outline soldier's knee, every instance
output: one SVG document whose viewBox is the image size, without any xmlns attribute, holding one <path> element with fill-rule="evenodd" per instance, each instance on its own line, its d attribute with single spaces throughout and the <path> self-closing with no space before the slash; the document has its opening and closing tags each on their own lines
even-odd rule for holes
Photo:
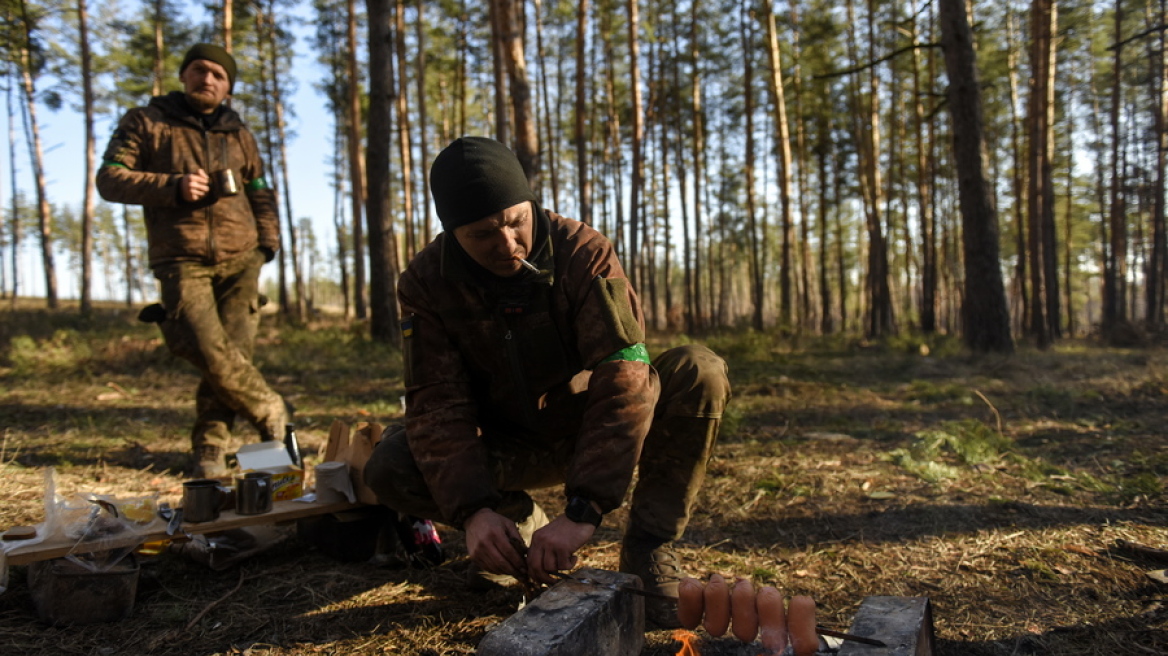
<svg viewBox="0 0 1168 656">
<path fill-rule="evenodd" d="M 669 403 L 671 407 L 667 414 L 688 414 L 713 417 L 720 416 L 731 394 L 727 365 L 723 359 L 706 346 L 691 344 L 670 349 L 655 358 L 653 364 L 660 374 L 662 385 L 662 401 Z"/>
<path fill-rule="evenodd" d="M 425 489 L 424 481 L 407 443 L 404 426 L 398 425 L 391 425 L 384 430 L 380 441 L 365 464 L 363 474 L 364 481 L 374 492 L 380 502 L 392 508 L 400 510 L 414 506 L 416 492 L 410 491 L 419 487 Z"/>
</svg>

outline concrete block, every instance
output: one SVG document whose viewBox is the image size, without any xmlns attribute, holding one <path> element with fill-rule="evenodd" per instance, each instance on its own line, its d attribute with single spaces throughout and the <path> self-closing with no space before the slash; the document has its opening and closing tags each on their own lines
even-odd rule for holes
<svg viewBox="0 0 1168 656">
<path fill-rule="evenodd" d="M 479 644 L 476 654 L 480 656 L 636 656 L 643 649 L 645 624 L 643 597 L 619 590 L 621 586 L 642 587 L 640 579 L 632 575 L 596 569 L 581 569 L 573 575 L 588 582 L 566 580 L 558 583 L 488 633 Z"/>
<path fill-rule="evenodd" d="M 864 599 L 853 620 L 849 633 L 883 641 L 887 647 L 880 647 L 848 641 L 843 641 L 837 656 L 931 656 L 934 652 L 934 635 L 931 608 L 928 597 L 869 596 Z"/>
</svg>

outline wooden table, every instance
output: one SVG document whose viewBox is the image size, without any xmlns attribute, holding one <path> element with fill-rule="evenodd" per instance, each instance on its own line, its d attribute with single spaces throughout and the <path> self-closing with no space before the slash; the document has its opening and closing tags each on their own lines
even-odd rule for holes
<svg viewBox="0 0 1168 656">
<path fill-rule="evenodd" d="M 203 534 L 248 526 L 282 523 L 302 518 L 340 512 L 364 506 L 366 504 L 345 502 L 329 504 L 291 500 L 274 502 L 272 512 L 255 515 L 241 515 L 232 510 L 222 511 L 218 519 L 201 523 L 183 522 L 181 530 L 170 536 L 164 531 L 135 535 L 120 540 L 108 540 L 88 543 L 65 540 L 53 540 L 16 548 L 7 553 L 8 565 L 25 565 L 33 562 L 63 557 L 70 554 L 86 553 L 138 544 L 152 541 L 182 539 L 187 535 Z"/>
</svg>

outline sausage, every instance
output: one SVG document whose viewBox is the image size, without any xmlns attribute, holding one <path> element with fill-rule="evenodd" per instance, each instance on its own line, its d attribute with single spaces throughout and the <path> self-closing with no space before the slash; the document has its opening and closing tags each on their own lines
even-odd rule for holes
<svg viewBox="0 0 1168 656">
<path fill-rule="evenodd" d="M 771 586 L 764 586 L 757 591 L 756 598 L 756 607 L 759 625 L 759 631 L 761 642 L 767 654 L 775 656 L 780 654 L 786 649 L 788 642 L 787 622 L 783 596 L 777 589 Z"/>
<path fill-rule="evenodd" d="M 705 630 L 713 637 L 720 637 L 724 635 L 729 627 L 731 619 L 729 589 L 725 580 L 721 575 L 715 573 L 710 576 L 709 581 L 705 588 L 704 595 L 705 610 L 704 625 Z"/>
<path fill-rule="evenodd" d="M 696 628 L 701 624 L 704 612 L 704 586 L 702 582 L 694 578 L 686 576 L 679 582 L 678 593 L 678 603 L 677 614 L 679 622 L 684 628 L 692 630 Z"/>
<path fill-rule="evenodd" d="M 788 628 L 793 649 L 796 656 L 813 656 L 818 647 L 818 638 L 816 632 L 816 604 L 811 596 L 794 596 L 789 600 L 788 615 Z"/>
<path fill-rule="evenodd" d="M 733 632 L 736 637 L 743 642 L 748 643 L 753 642 L 758 633 L 759 619 L 756 607 L 754 587 L 749 578 L 739 578 L 731 591 L 731 608 Z"/>
</svg>

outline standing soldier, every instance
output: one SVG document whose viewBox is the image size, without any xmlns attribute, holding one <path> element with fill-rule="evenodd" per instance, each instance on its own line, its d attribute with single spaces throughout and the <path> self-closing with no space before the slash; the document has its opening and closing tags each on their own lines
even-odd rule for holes
<svg viewBox="0 0 1168 656">
<path fill-rule="evenodd" d="M 264 441 L 283 438 L 288 411 L 282 397 L 272 390 L 251 361 L 259 318 L 258 276 L 262 264 L 272 260 L 279 246 L 279 221 L 274 193 L 265 179 L 256 141 L 235 111 L 222 103 L 233 90 L 237 63 L 225 49 L 211 44 L 196 44 L 186 53 L 178 75 L 184 90 L 152 98 L 147 106 L 132 109 L 122 118 L 106 150 L 97 177 L 97 188 L 107 201 L 143 205 L 147 229 L 150 267 L 160 284 L 164 313 L 159 319 L 169 351 L 193 363 L 203 375 L 196 393 L 196 420 L 191 439 L 195 459 L 194 476 L 226 476 L 224 457 L 237 413 L 253 424 Z"/>
<path fill-rule="evenodd" d="M 383 503 L 403 513 L 439 520 L 465 531 L 472 585 L 504 576 L 552 583 L 552 574 L 578 565 L 577 551 L 591 538 L 606 514 L 620 506 L 638 470 L 620 554 L 620 570 L 640 576 L 647 590 L 676 596 L 680 572 L 671 544 L 687 527 L 730 392 L 725 362 L 706 347 L 691 345 L 667 350 L 649 361 L 641 308 L 609 241 L 589 226 L 540 208 L 515 154 L 496 140 L 464 136 L 439 153 L 431 169 L 431 191 L 445 232 L 418 254 L 403 273 L 398 290 L 402 308 L 407 406 L 405 427 L 389 427 L 365 468 L 365 479 Z M 549 521 L 527 490 L 564 485 L 565 513 Z M 651 598 L 646 603 L 647 618 L 661 627 L 678 626 L 674 605 Z"/>
</svg>

